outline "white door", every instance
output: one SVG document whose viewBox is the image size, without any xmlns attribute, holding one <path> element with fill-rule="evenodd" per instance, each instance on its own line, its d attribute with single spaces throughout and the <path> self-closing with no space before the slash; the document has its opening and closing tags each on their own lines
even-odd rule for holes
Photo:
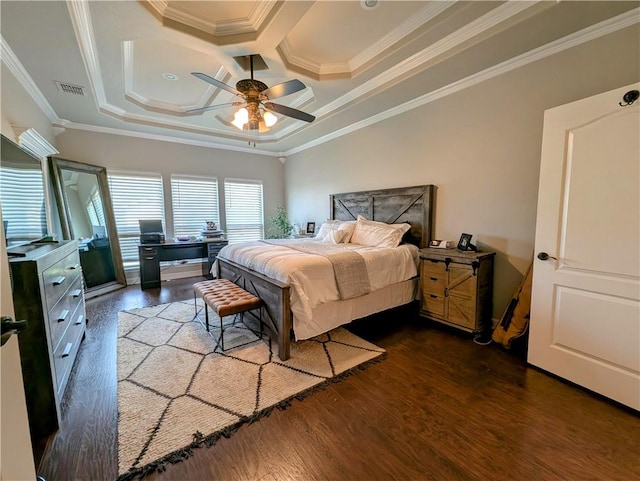
<svg viewBox="0 0 640 481">
<path fill-rule="evenodd" d="M 537 257 L 543 252 L 557 259 L 542 260 L 538 257 L 534 262 L 528 362 L 545 370 L 640 411 L 640 101 L 625 107 L 618 105 L 626 91 L 640 90 L 639 83 L 545 111 L 535 245 Z"/>
<path fill-rule="evenodd" d="M 36 477 L 29 428 L 17 337 L 13 335 L 4 346 L 0 347 L 1 376 L 0 385 L 1 408 L 0 425 L 0 481 L 34 481 Z M 0 305 L 1 315 L 10 317 L 14 320 L 14 310 L 9 275 L 9 268 L 6 251 L 4 230 L 0 221 Z"/>
</svg>

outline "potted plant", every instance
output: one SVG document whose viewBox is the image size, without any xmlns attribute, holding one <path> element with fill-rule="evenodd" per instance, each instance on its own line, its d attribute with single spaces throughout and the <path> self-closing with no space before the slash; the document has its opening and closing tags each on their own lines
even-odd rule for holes
<svg viewBox="0 0 640 481">
<path fill-rule="evenodd" d="M 268 218 L 272 225 L 268 228 L 266 237 L 271 239 L 286 238 L 290 237 L 293 231 L 293 225 L 289 221 L 287 212 L 285 208 L 279 205 L 276 210 L 276 214 Z"/>
</svg>

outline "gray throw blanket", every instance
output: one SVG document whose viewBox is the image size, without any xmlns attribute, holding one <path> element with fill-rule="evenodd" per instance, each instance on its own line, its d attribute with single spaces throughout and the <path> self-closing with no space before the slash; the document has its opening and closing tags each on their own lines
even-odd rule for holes
<svg viewBox="0 0 640 481">
<path fill-rule="evenodd" d="M 306 253 L 324 256 L 332 263 L 336 282 L 340 298 L 344 300 L 362 296 L 370 292 L 370 283 L 364 259 L 359 253 L 352 251 L 345 250 L 331 244 L 301 241 L 293 243 L 289 242 L 285 243 L 276 241 L 265 241 L 262 242 L 283 246 Z"/>
</svg>

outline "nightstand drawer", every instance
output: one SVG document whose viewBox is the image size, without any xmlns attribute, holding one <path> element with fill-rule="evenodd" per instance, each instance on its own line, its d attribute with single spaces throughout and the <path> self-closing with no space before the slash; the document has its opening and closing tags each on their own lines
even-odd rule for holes
<svg viewBox="0 0 640 481">
<path fill-rule="evenodd" d="M 421 301 L 421 309 L 425 314 L 429 314 L 441 317 L 444 315 L 445 305 L 444 297 L 441 295 L 424 293 Z"/>
<path fill-rule="evenodd" d="M 422 287 L 423 292 L 431 293 L 443 296 L 445 291 L 445 279 L 441 278 L 424 273 L 421 277 Z"/>
<path fill-rule="evenodd" d="M 428 259 L 422 259 L 422 271 L 427 274 L 436 276 L 442 278 L 446 275 L 446 264 L 441 261 L 436 261 Z"/>
</svg>

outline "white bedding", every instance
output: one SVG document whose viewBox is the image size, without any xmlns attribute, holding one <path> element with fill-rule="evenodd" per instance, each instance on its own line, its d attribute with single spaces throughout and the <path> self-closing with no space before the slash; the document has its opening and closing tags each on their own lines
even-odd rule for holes
<svg viewBox="0 0 640 481">
<path fill-rule="evenodd" d="M 321 242 L 315 239 L 288 239 L 267 243 L 258 241 L 234 244 L 226 246 L 219 252 L 218 257 L 229 260 L 290 285 L 291 289 L 291 308 L 293 315 L 293 326 L 296 339 L 307 339 L 335 327 L 335 320 L 314 319 L 314 313 L 321 305 L 340 300 L 332 265 L 329 259 L 321 255 L 308 254 L 288 247 L 301 243 Z M 372 296 L 377 291 L 394 284 L 416 277 L 418 272 L 419 249 L 411 244 L 404 244 L 394 248 L 372 247 L 346 243 L 333 246 L 359 253 L 364 258 L 372 293 L 362 297 Z"/>
</svg>

